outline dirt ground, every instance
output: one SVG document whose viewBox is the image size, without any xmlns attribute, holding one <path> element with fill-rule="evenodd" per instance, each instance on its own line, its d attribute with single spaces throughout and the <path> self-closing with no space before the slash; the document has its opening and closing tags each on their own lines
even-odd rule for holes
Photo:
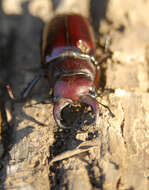
<svg viewBox="0 0 149 190">
<path fill-rule="evenodd" d="M 0 125 L 2 121 L 1 115 L 7 115 L 8 124 L 3 117 L 2 132 L 2 137 L 0 137 L 0 190 L 14 190 L 83 190 L 149 190 L 149 74 L 149 24 L 148 20 L 149 16 L 149 0 L 122 1 L 112 0 L 86 0 L 82 1 L 72 0 L 0 0 L 0 82 L 1 86 L 0 93 Z M 5 88 L 5 84 L 9 83 L 13 89 L 15 97 L 19 97 L 21 93 L 39 71 L 41 67 L 40 62 L 41 58 L 40 47 L 42 31 L 45 24 L 55 15 L 64 12 L 76 12 L 88 17 L 94 29 L 97 43 L 97 59 L 100 59 L 101 51 L 101 46 L 104 46 L 106 38 L 110 38 L 110 43 L 109 48 L 112 53 L 112 57 L 101 64 L 101 70 L 102 72 L 100 86 L 102 90 L 101 95 L 96 99 L 100 102 L 109 106 L 115 117 L 111 117 L 107 109 L 99 105 L 101 113 L 98 121 L 94 124 L 83 126 L 79 124 L 79 114 L 77 124 L 70 126 L 70 129 L 59 129 L 53 118 L 53 104 L 48 104 L 38 103 L 48 98 L 48 83 L 46 79 L 42 79 L 34 89 L 26 101 L 19 103 L 13 103 L 8 96 Z M 107 89 L 112 89 L 111 93 L 107 93 Z"/>
</svg>

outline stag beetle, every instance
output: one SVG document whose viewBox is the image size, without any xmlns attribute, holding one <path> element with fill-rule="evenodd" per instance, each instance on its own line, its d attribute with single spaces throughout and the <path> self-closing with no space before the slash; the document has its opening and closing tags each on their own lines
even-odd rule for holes
<svg viewBox="0 0 149 190">
<path fill-rule="evenodd" d="M 100 67 L 98 62 L 94 59 L 95 51 L 95 41 L 93 32 L 91 27 L 87 19 L 82 16 L 78 14 L 64 14 L 54 17 L 47 25 L 43 33 L 42 48 L 42 57 L 41 61 L 44 73 L 44 74 L 48 79 L 51 92 L 52 90 L 52 94 L 54 105 L 53 114 L 56 122 L 58 126 L 63 127 L 65 126 L 62 123 L 61 113 L 64 108 L 69 105 L 86 104 L 91 107 L 94 114 L 94 120 L 96 121 L 99 116 L 99 112 L 98 103 L 96 99 L 96 89 L 98 88 L 98 84 L 100 75 Z M 35 77 L 23 94 L 23 99 L 27 96 L 31 90 L 43 75 L 41 73 Z"/>
</svg>

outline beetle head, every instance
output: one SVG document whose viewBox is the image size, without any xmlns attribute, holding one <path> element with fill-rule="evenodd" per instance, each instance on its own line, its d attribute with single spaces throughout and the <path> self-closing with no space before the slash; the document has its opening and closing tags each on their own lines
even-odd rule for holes
<svg viewBox="0 0 149 190">
<path fill-rule="evenodd" d="M 54 101 L 55 103 L 53 113 L 54 111 L 54 118 L 56 122 L 58 125 L 59 126 L 64 128 L 63 124 L 62 123 L 61 113 L 64 107 L 68 106 L 70 103 L 70 105 L 74 105 L 80 103 L 84 103 L 89 105 L 92 109 L 95 116 L 95 120 L 97 120 L 99 113 L 98 104 L 93 94 L 95 94 L 95 88 L 93 87 L 93 83 L 89 77 L 83 74 L 73 74 L 69 75 L 64 75 L 57 81 L 53 90 L 54 96 Z"/>
</svg>

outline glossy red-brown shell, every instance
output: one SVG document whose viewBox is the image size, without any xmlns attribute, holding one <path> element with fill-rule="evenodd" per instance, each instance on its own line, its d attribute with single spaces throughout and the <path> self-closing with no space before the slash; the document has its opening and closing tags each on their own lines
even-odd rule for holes
<svg viewBox="0 0 149 190">
<path fill-rule="evenodd" d="M 96 88 L 98 84 L 99 78 L 99 67 L 96 62 L 94 58 L 95 50 L 95 46 L 93 33 L 90 25 L 87 19 L 80 15 L 76 14 L 68 14 L 66 15 L 60 15 L 51 20 L 51 21 L 47 26 L 44 32 L 43 38 L 42 51 L 42 64 L 46 74 L 49 80 L 49 85 L 52 90 L 51 91 L 53 95 L 54 105 L 53 114 L 56 122 L 59 126 L 64 127 L 62 123 L 61 113 L 64 108 L 70 104 L 81 104 L 81 103 L 89 105 L 92 109 L 95 116 L 95 120 L 97 120 L 99 116 L 99 110 L 97 101 L 95 97 L 96 92 Z"/>
<path fill-rule="evenodd" d="M 65 51 L 66 51 L 66 49 L 90 55 L 94 55 L 95 49 L 93 33 L 91 28 L 88 22 L 85 18 L 80 15 L 75 14 L 72 14 L 68 15 L 60 15 L 54 18 L 47 26 L 44 33 L 43 41 L 43 56 L 44 62 L 48 60 L 48 56 L 50 57 L 54 57 Z"/>
<path fill-rule="evenodd" d="M 97 87 L 99 78 L 99 70 L 97 69 L 97 65 L 92 64 L 92 67 L 88 60 L 71 59 L 70 57 L 69 61 L 69 65 L 65 63 L 69 60 L 49 61 L 54 58 L 58 57 L 62 54 L 68 52 L 73 52 L 87 55 L 92 56 L 94 56 L 95 52 L 95 45 L 93 32 L 91 27 L 87 19 L 80 15 L 76 14 L 68 14 L 66 15 L 59 15 L 57 16 L 46 26 L 43 37 L 42 52 L 42 63 L 45 69 L 50 80 L 53 83 L 55 79 L 52 77 L 55 77 L 56 73 L 63 74 L 63 73 L 72 72 L 84 71 L 86 74 L 90 73 L 93 80 L 94 85 Z M 79 67 L 77 66 L 80 65 Z M 80 71 L 79 69 L 80 66 Z"/>
</svg>

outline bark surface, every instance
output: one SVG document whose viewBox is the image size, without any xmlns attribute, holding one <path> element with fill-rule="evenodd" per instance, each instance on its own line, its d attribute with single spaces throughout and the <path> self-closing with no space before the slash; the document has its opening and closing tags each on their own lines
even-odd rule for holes
<svg viewBox="0 0 149 190">
<path fill-rule="evenodd" d="M 26 101 L 19 103 L 14 103 L 8 98 L 2 98 L 5 103 L 5 107 L 9 126 L 1 125 L 7 130 L 0 129 L 0 134 L 3 133 L 0 139 L 0 189 L 29 190 L 45 190 L 49 189 L 54 190 L 83 190 L 148 190 L 149 188 L 149 75 L 149 23 L 147 18 L 149 17 L 149 0 L 143 1 L 139 0 L 133 1 L 126 0 L 124 1 L 110 0 L 104 1 L 94 0 L 90 2 L 87 0 L 82 1 L 72 0 L 55 1 L 43 0 L 32 0 L 28 1 L 18 0 L 1 0 L 0 16 L 0 83 L 10 83 L 16 97 L 19 97 L 22 91 L 39 71 L 41 66 L 40 44 L 42 31 L 44 26 L 44 22 L 50 20 L 55 14 L 65 12 L 77 12 L 89 17 L 92 24 L 95 30 L 97 42 L 97 56 L 100 60 L 101 52 L 100 45 L 104 46 L 106 38 L 110 39 L 109 49 L 113 52 L 112 57 L 105 62 L 102 63 L 101 68 L 102 73 L 100 87 L 106 89 L 113 89 L 111 93 L 102 92 L 103 96 L 96 98 L 99 102 L 109 106 L 115 117 L 111 117 L 107 109 L 99 104 L 101 114 L 96 124 L 81 126 L 78 124 L 72 126 L 71 130 L 62 130 L 57 127 L 53 118 L 53 105 L 40 103 L 48 97 L 48 83 L 46 79 L 42 79 L 34 89 Z M 82 118 L 79 114 L 77 118 Z M 0 117 L 0 124 L 2 120 Z"/>
</svg>

